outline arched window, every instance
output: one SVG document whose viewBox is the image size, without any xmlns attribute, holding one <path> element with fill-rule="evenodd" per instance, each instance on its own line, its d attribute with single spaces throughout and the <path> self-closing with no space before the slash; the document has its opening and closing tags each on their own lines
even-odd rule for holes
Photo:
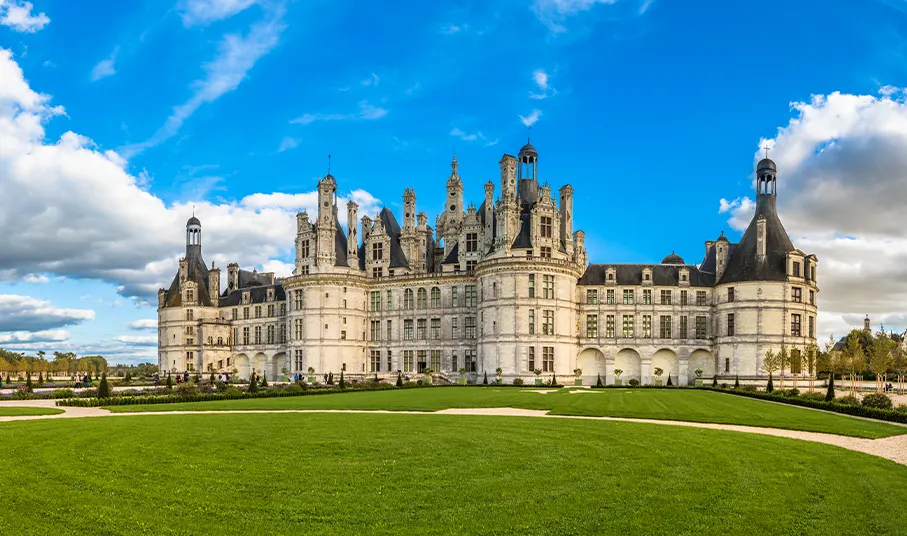
<svg viewBox="0 0 907 536">
<path fill-rule="evenodd" d="M 404 309 L 410 309 L 410 310 L 414 308 L 414 295 L 412 289 L 406 289 L 404 292 Z"/>
<path fill-rule="evenodd" d="M 417 309 L 427 309 L 427 292 L 425 288 L 419 288 L 417 296 Z"/>
<path fill-rule="evenodd" d="M 433 287 L 431 290 L 431 308 L 441 308 L 441 290 L 437 287 Z"/>
</svg>

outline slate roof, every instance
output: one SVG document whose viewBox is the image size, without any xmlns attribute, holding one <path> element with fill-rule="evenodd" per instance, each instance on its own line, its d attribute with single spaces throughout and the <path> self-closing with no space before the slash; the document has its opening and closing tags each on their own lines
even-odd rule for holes
<svg viewBox="0 0 907 536">
<path fill-rule="evenodd" d="M 458 247 L 458 243 L 455 243 L 449 254 L 447 256 L 442 262 L 442 266 L 443 265 L 457 264 L 459 256 Z"/>
<path fill-rule="evenodd" d="M 209 272 L 202 257 L 201 250 L 201 246 L 193 245 L 187 247 L 187 280 L 194 281 L 197 285 L 198 299 L 199 304 L 203 306 L 212 306 L 208 286 L 208 278 Z M 181 305 L 179 270 L 178 269 L 170 286 L 165 293 L 165 307 L 175 307 Z"/>
<path fill-rule="evenodd" d="M 381 220 L 386 233 L 390 238 L 390 262 L 389 269 L 400 268 L 409 268 L 408 262 L 402 250 L 400 238 L 402 232 L 400 227 L 392 212 L 385 206 L 378 215 Z"/>
<path fill-rule="evenodd" d="M 681 268 L 689 269 L 690 287 L 706 287 L 714 285 L 714 276 L 700 271 L 698 267 L 690 265 L 634 264 L 590 264 L 578 281 L 578 285 L 596 286 L 606 284 L 606 268 L 613 267 L 616 271 L 615 277 L 617 285 L 641 285 L 643 281 L 643 268 L 651 268 L 653 284 L 657 286 L 675 286 L 679 284 Z"/>
<path fill-rule="evenodd" d="M 521 225 L 519 234 L 518 234 L 511 247 L 514 248 L 523 248 L 530 249 L 532 248 L 531 231 L 531 212 L 522 212 L 520 216 Z"/>
<path fill-rule="evenodd" d="M 275 289 L 273 302 L 286 301 L 286 294 L 281 284 L 273 285 L 259 285 L 246 288 L 250 293 L 250 304 L 261 304 L 267 302 L 267 291 L 269 287 Z M 242 304 L 242 295 L 245 289 L 241 288 L 227 293 L 219 299 L 219 307 L 225 307 L 236 306 Z"/>
<path fill-rule="evenodd" d="M 729 251 L 729 257 L 727 267 L 719 283 L 726 283 L 750 281 L 787 281 L 786 259 L 788 253 L 795 249 L 777 214 L 775 195 L 759 195 L 757 199 L 756 211 L 747 229 L 736 247 Z M 756 259 L 757 220 L 764 215 L 766 222 L 766 256 L 763 262 Z"/>
</svg>

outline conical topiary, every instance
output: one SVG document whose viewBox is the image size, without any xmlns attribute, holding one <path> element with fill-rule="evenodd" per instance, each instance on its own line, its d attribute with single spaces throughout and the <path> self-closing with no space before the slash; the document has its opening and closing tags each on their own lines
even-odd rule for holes
<svg viewBox="0 0 907 536">
<path fill-rule="evenodd" d="M 267 383 L 266 373 L 262 375 L 261 387 L 268 387 L 268 381 Z"/>
<path fill-rule="evenodd" d="M 106 399 L 111 397 L 111 389 L 105 373 L 102 376 L 98 389 L 98 397 L 102 399 Z"/>
<path fill-rule="evenodd" d="M 167 388 L 169 389 L 173 387 L 173 382 L 170 371 L 168 373 L 166 383 Z"/>
<path fill-rule="evenodd" d="M 772 377 L 770 374 L 768 381 L 766 389 L 766 392 L 770 393 L 774 390 Z"/>
<path fill-rule="evenodd" d="M 258 392 L 258 383 L 254 373 L 251 376 L 248 391 L 250 393 L 254 393 Z"/>
<path fill-rule="evenodd" d="M 736 374 L 735 379 L 734 389 L 739 389 L 740 385 L 739 380 L 739 375 L 737 375 Z"/>
<path fill-rule="evenodd" d="M 399 373 L 398 371 L 398 376 L 396 381 L 396 385 L 397 387 L 401 387 L 405 384 L 403 384 L 402 373 Z"/>
<path fill-rule="evenodd" d="M 33 386 L 31 378 L 31 374 L 27 372 L 26 375 L 26 381 L 25 385 L 28 392 L 32 392 L 33 390 Z"/>
<path fill-rule="evenodd" d="M 341 373 L 339 383 L 339 387 L 340 389 L 344 389 L 346 386 L 344 377 L 344 373 L 342 370 Z"/>
<path fill-rule="evenodd" d="M 196 372 L 196 373 L 193 379 L 194 381 L 194 383 L 199 384 L 201 380 L 200 373 Z"/>
<path fill-rule="evenodd" d="M 715 375 L 714 374 L 713 379 L 712 387 L 717 387 L 718 385 L 717 379 L 717 375 Z"/>
<path fill-rule="evenodd" d="M 488 384 L 487 372 L 488 371 L 484 372 L 483 384 Z"/>
<path fill-rule="evenodd" d="M 334 373 L 330 372 L 329 373 L 327 384 L 330 385 L 334 385 L 333 374 Z"/>
<path fill-rule="evenodd" d="M 556 387 L 557 385 L 556 380 L 556 376 L 553 372 L 552 376 L 551 385 L 552 387 Z"/>
<path fill-rule="evenodd" d="M 671 375 L 669 373 L 668 379 L 666 385 L 669 386 L 673 386 L 672 379 Z"/>
<path fill-rule="evenodd" d="M 601 380 L 600 374 L 598 374 L 597 379 L 596 386 L 598 387 L 602 387 L 603 385 L 602 378 Z"/>
<path fill-rule="evenodd" d="M 832 402 L 835 398 L 834 378 L 833 373 L 829 375 L 828 387 L 825 398 L 825 402 Z"/>
</svg>

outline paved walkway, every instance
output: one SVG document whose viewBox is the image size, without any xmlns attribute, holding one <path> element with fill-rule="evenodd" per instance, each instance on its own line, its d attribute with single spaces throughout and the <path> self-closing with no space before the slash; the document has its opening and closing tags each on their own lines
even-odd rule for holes
<svg viewBox="0 0 907 536">
<path fill-rule="evenodd" d="M 510 408 L 458 408 L 432 412 L 416 411 L 364 410 L 252 410 L 134 412 L 115 413 L 99 408 L 61 407 L 64 413 L 55 415 L 0 417 L 0 423 L 14 421 L 69 418 L 146 416 L 164 415 L 235 414 L 282 413 L 324 413 L 442 415 L 468 415 L 576 419 L 625 422 L 678 426 L 751 433 L 818 442 L 888 459 L 907 466 L 907 434 L 877 439 L 867 439 L 831 434 L 762 427 L 635 418 L 550 415 L 547 411 Z M 57 407 L 54 400 L 0 401 L 0 406 L 31 407 Z"/>
</svg>

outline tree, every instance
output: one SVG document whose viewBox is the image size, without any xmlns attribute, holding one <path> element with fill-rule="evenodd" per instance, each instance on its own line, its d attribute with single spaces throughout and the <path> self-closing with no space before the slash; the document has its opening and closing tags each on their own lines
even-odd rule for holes
<svg viewBox="0 0 907 536">
<path fill-rule="evenodd" d="M 855 383 L 857 373 L 865 370 L 866 364 L 866 354 L 861 342 L 862 338 L 862 331 L 858 330 L 853 330 L 847 337 L 843 353 L 843 360 L 849 373 L 851 382 L 851 397 L 855 392 Z"/>
<path fill-rule="evenodd" d="M 341 371 L 341 373 L 339 383 L 339 388 L 341 389 L 345 389 L 346 385 L 343 371 Z"/>
<path fill-rule="evenodd" d="M 901 394 L 903 394 L 903 388 L 905 373 L 907 370 L 907 344 L 902 341 L 895 348 L 893 354 L 893 361 L 892 366 L 898 376 L 898 389 Z"/>
<path fill-rule="evenodd" d="M 809 391 L 813 393 L 814 385 L 814 381 L 818 360 L 818 348 L 814 343 L 810 342 L 805 348 L 803 353 L 802 362 L 808 374 L 809 387 Z"/>
<path fill-rule="evenodd" d="M 334 385 L 333 374 L 332 372 L 329 372 L 328 380 L 327 384 L 330 385 Z"/>
<path fill-rule="evenodd" d="M 197 371 L 193 379 L 194 381 L 194 383 L 199 384 L 201 381 L 200 373 L 198 372 Z"/>
<path fill-rule="evenodd" d="M 596 386 L 598 387 L 602 387 L 603 385 L 600 373 L 597 375 L 597 379 Z"/>
<path fill-rule="evenodd" d="M 264 387 L 268 387 L 268 383 L 267 381 L 266 374 L 265 372 L 262 376 L 262 378 L 260 386 L 264 388 Z"/>
<path fill-rule="evenodd" d="M 33 386 L 31 378 L 31 374 L 29 370 L 26 373 L 26 381 L 25 386 L 27 391 L 29 392 L 33 392 Z"/>
<path fill-rule="evenodd" d="M 882 330 L 874 338 L 870 347 L 869 362 L 869 368 L 876 376 L 876 391 L 881 393 L 884 380 L 884 376 L 893 363 L 892 353 L 896 343 Z"/>
<path fill-rule="evenodd" d="M 398 376 L 396 381 L 396 385 L 397 387 L 401 387 L 405 384 L 403 384 L 402 373 L 400 372 L 398 372 Z"/>
<path fill-rule="evenodd" d="M 829 379 L 827 390 L 825 397 L 825 402 L 830 402 L 835 399 L 835 395 L 834 380 L 832 375 Z"/>
<path fill-rule="evenodd" d="M 167 377 L 166 384 L 167 389 L 172 389 L 173 385 L 173 381 L 171 375 L 172 374 L 168 371 Z"/>
<path fill-rule="evenodd" d="M 258 392 L 258 384 L 256 376 L 254 372 L 251 375 L 248 390 L 249 393 L 254 393 Z"/>
<path fill-rule="evenodd" d="M 768 349 L 764 356 L 762 364 L 762 370 L 768 374 L 769 378 L 766 390 L 768 392 L 773 392 L 773 381 L 772 377 L 775 371 L 777 371 L 780 367 L 780 353 L 775 353 L 770 349 Z"/>
<path fill-rule="evenodd" d="M 98 397 L 102 399 L 106 399 L 111 397 L 111 389 L 107 377 L 106 373 L 102 373 L 102 377 L 99 385 L 98 392 Z"/>
<path fill-rule="evenodd" d="M 552 376 L 551 385 L 552 387 L 556 387 L 557 385 L 556 380 L 556 376 L 553 372 Z"/>
<path fill-rule="evenodd" d="M 487 370 L 485 373 L 484 371 L 483 384 L 487 385 L 488 383 L 487 374 Z"/>
<path fill-rule="evenodd" d="M 666 385 L 669 386 L 673 386 L 672 379 L 671 375 L 669 373 L 668 378 Z"/>
<path fill-rule="evenodd" d="M 790 368 L 791 362 L 791 354 L 783 344 L 780 350 L 777 355 L 779 375 L 779 386 L 782 390 L 784 387 L 784 373 L 786 369 Z"/>
<path fill-rule="evenodd" d="M 718 385 L 717 379 L 717 375 L 713 375 L 713 380 L 712 387 L 717 387 Z"/>
<path fill-rule="evenodd" d="M 739 378 L 739 374 L 734 376 L 736 377 L 735 378 L 734 389 L 739 389 L 740 387 Z"/>
</svg>

